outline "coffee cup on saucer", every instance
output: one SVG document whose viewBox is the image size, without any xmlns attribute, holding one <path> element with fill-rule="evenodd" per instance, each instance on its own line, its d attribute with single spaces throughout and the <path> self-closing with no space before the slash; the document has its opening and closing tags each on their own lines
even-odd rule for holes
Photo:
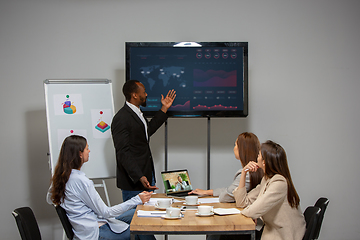
<svg viewBox="0 0 360 240">
<path fill-rule="evenodd" d="M 198 204 L 198 196 L 187 196 L 185 197 L 186 205 L 194 205 Z"/>
<path fill-rule="evenodd" d="M 203 206 L 198 206 L 198 214 L 201 215 L 210 215 L 212 212 L 213 208 L 212 206 L 202 205 Z"/>
<path fill-rule="evenodd" d="M 173 207 L 168 207 L 166 210 L 166 217 L 175 218 L 180 217 L 180 210 L 182 209 Z"/>
<path fill-rule="evenodd" d="M 168 198 L 160 198 L 162 199 L 158 199 L 155 205 L 155 207 L 160 208 L 165 208 L 163 209 L 170 207 L 172 202 L 172 199 Z"/>
</svg>

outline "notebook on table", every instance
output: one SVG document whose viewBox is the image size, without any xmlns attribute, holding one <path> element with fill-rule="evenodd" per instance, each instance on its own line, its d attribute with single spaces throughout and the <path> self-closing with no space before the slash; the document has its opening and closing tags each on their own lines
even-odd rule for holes
<svg viewBox="0 0 360 240">
<path fill-rule="evenodd" d="M 182 169 L 184 170 L 179 170 L 165 171 L 161 172 L 162 179 L 164 184 L 165 192 L 167 196 L 177 197 L 181 197 L 188 196 L 191 191 L 193 190 L 190 179 L 187 169 Z"/>
</svg>

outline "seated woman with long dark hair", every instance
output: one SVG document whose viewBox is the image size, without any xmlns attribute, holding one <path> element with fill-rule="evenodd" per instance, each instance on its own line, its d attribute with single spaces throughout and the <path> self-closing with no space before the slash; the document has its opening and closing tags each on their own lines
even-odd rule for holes
<svg viewBox="0 0 360 240">
<path fill-rule="evenodd" d="M 293 184 L 288 166 L 285 150 L 278 144 L 271 141 L 267 141 L 261 145 L 261 150 L 258 156 L 257 162 L 250 162 L 242 169 L 243 173 L 250 172 L 255 172 L 259 169 L 263 169 L 264 176 L 260 184 L 248 193 L 245 188 L 245 174 L 241 174 L 241 176 L 238 188 L 234 191 L 234 195 L 237 207 L 245 208 L 240 212 L 246 216 L 255 219 L 261 217 L 264 223 L 264 227 L 261 240 L 271 240 L 275 239 L 290 240 L 301 240 L 304 236 L 306 225 L 305 220 L 299 206 L 300 200 Z"/>
<path fill-rule="evenodd" d="M 85 176 L 85 174 L 80 170 L 83 164 L 89 160 L 89 148 L 86 139 L 81 136 L 73 135 L 66 138 L 63 143 L 60 152 L 58 160 L 47 197 L 49 203 L 53 203 L 64 208 L 72 226 L 74 233 L 74 239 L 130 239 L 130 231 L 129 224 L 135 207 L 148 201 L 151 196 L 151 192 L 143 192 L 123 203 L 110 207 L 105 204 L 95 189 L 93 182 Z"/>
<path fill-rule="evenodd" d="M 244 132 L 238 135 L 235 141 L 234 148 L 234 154 L 236 159 L 241 161 L 241 167 L 235 174 L 232 184 L 227 187 L 206 190 L 200 189 L 195 189 L 189 194 L 193 193 L 203 195 L 218 196 L 220 202 L 235 202 L 233 194 L 234 189 L 238 187 L 243 167 L 251 161 L 256 161 L 258 154 L 260 150 L 260 143 L 257 136 L 253 133 L 249 132 Z M 246 180 L 245 182 L 246 190 L 249 191 L 256 187 L 260 182 L 263 176 L 262 170 L 258 171 L 244 174 Z"/>
</svg>

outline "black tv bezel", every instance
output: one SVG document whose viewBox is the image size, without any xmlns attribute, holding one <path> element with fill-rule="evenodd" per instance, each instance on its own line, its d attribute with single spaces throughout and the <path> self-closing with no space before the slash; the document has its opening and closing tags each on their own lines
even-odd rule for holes
<svg viewBox="0 0 360 240">
<path fill-rule="evenodd" d="M 223 111 L 219 110 L 209 111 L 173 111 L 169 110 L 167 113 L 169 117 L 248 117 L 248 42 L 125 42 L 126 62 L 126 81 L 130 80 L 130 66 L 131 48 L 148 47 L 160 47 L 162 48 L 167 47 L 172 48 L 176 45 L 184 43 L 182 47 L 192 47 L 190 48 L 199 47 L 244 47 L 243 58 L 243 72 L 244 76 L 243 83 L 243 110 L 229 110 Z M 142 111 L 146 117 L 152 117 L 158 111 Z"/>
</svg>

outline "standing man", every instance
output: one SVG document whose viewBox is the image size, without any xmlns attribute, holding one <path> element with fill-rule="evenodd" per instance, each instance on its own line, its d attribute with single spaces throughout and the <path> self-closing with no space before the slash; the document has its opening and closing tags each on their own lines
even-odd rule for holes
<svg viewBox="0 0 360 240">
<path fill-rule="evenodd" d="M 140 110 L 140 106 L 146 106 L 146 102 L 147 94 L 144 85 L 140 82 L 136 80 L 130 80 L 125 82 L 123 88 L 123 92 L 126 102 L 113 118 L 111 126 L 112 136 L 116 153 L 117 169 L 116 173 L 117 177 L 117 187 L 122 189 L 123 201 L 125 201 L 145 190 L 153 190 L 158 189 L 155 185 L 155 178 L 154 165 L 149 144 L 150 136 L 155 133 L 168 118 L 166 113 L 172 104 L 176 96 L 175 91 L 171 89 L 165 98 L 161 94 L 161 99 L 162 107 L 154 116 L 149 123 Z"/>
</svg>

